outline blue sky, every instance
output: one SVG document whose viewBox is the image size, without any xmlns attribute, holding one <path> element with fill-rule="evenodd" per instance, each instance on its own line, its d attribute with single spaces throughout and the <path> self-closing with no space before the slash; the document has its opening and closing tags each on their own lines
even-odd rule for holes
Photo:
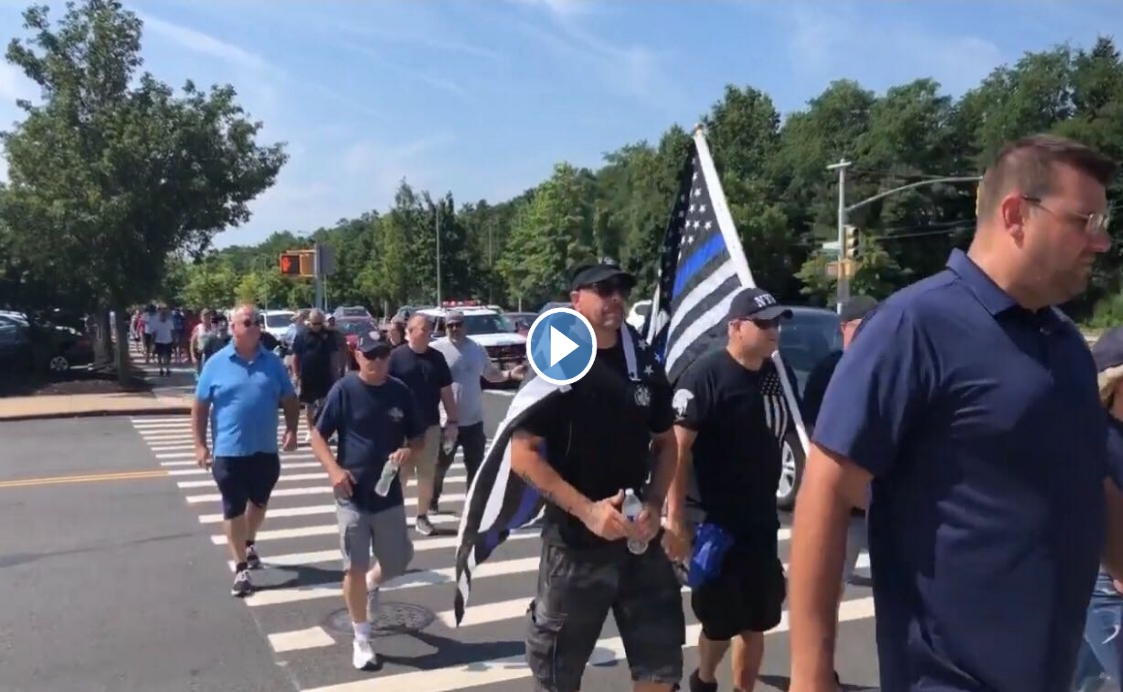
<svg viewBox="0 0 1123 692">
<path fill-rule="evenodd" d="M 232 83 L 252 116 L 265 121 L 264 138 L 287 141 L 291 158 L 275 186 L 253 203 L 254 217 L 246 226 L 220 234 L 217 245 L 258 242 L 276 230 L 310 231 L 371 209 L 386 210 L 400 179 L 441 194 L 450 189 L 459 202 L 506 199 L 543 180 L 557 161 L 597 167 L 603 154 L 631 141 L 654 140 L 673 122 L 689 128 L 721 94 L 725 83 L 749 84 L 769 93 L 783 113 L 799 109 L 836 78 L 850 77 L 877 91 L 922 76 L 934 76 L 951 94 L 960 95 L 998 65 L 1015 61 L 1022 53 L 1065 42 L 1087 47 L 1102 33 L 1123 42 L 1123 15 L 1118 0 L 913 1 L 677 0 L 346 0 L 125 0 L 147 22 L 143 46 L 147 69 L 176 87 L 189 77 L 201 84 Z M 33 86 L 8 64 L 0 64 L 0 129 L 19 117 L 13 99 L 37 96 Z M 21 0 L 0 0 L 0 39 L 21 35 Z"/>
</svg>

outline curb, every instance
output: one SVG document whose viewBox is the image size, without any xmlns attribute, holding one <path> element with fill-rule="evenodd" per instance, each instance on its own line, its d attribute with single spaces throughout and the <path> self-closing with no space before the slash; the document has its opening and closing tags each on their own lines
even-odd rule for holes
<svg viewBox="0 0 1123 692">
<path fill-rule="evenodd" d="M 191 410 L 190 405 L 184 406 L 174 406 L 156 409 L 150 407 L 146 408 L 124 409 L 105 411 L 101 410 L 78 412 L 49 412 L 37 414 L 18 414 L 11 416 L 0 416 L 0 423 L 25 421 L 73 419 L 124 416 L 138 417 L 142 416 L 175 415 L 189 414 Z"/>
</svg>

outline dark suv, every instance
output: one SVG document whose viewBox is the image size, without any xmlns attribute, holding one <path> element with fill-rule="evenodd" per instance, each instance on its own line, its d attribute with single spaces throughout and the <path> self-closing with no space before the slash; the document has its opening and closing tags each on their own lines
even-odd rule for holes
<svg viewBox="0 0 1123 692">
<path fill-rule="evenodd" d="M 795 384 L 799 398 L 802 401 L 808 377 L 817 364 L 830 353 L 842 349 L 842 343 L 839 318 L 836 312 L 827 309 L 802 306 L 789 306 L 793 313 L 792 319 L 781 323 L 780 344 L 780 354 L 785 363 L 795 374 L 796 380 Z M 782 442 L 782 470 L 777 495 L 777 502 L 780 509 L 790 511 L 794 505 L 804 465 L 804 452 L 797 433 L 793 428 Z"/>
</svg>

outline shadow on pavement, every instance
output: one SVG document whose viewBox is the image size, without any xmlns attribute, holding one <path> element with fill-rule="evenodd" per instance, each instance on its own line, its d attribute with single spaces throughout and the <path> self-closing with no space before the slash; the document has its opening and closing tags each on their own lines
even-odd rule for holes
<svg viewBox="0 0 1123 692">
<path fill-rule="evenodd" d="M 499 658 L 520 657 L 525 656 L 525 642 L 521 640 L 515 641 L 464 643 L 445 637 L 426 632 L 415 632 L 407 635 L 431 647 L 433 652 L 415 656 L 392 655 L 380 653 L 379 658 L 386 661 L 421 670 L 428 670 L 463 665 L 468 671 L 481 669 L 487 665 L 486 661 Z M 520 660 L 516 667 L 525 667 L 525 663 Z"/>
<path fill-rule="evenodd" d="M 786 692 L 790 686 L 790 678 L 786 676 L 766 675 L 760 675 L 759 681 L 766 684 Z M 879 688 L 842 683 L 840 689 L 846 692 L 856 692 L 867 691 L 876 692 Z"/>
</svg>

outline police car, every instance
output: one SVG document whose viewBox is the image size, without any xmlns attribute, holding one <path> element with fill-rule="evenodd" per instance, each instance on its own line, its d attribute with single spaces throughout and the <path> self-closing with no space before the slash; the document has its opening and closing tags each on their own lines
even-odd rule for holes
<svg viewBox="0 0 1123 692">
<path fill-rule="evenodd" d="M 445 336 L 444 317 L 450 311 L 457 311 L 463 315 L 466 334 L 472 339 L 484 347 L 492 361 L 501 369 L 509 368 L 524 362 L 526 355 L 526 338 L 516 332 L 515 326 L 498 311 L 483 306 L 477 301 L 443 301 L 440 307 L 418 309 L 415 313 L 426 315 L 434 324 L 433 339 Z"/>
</svg>

